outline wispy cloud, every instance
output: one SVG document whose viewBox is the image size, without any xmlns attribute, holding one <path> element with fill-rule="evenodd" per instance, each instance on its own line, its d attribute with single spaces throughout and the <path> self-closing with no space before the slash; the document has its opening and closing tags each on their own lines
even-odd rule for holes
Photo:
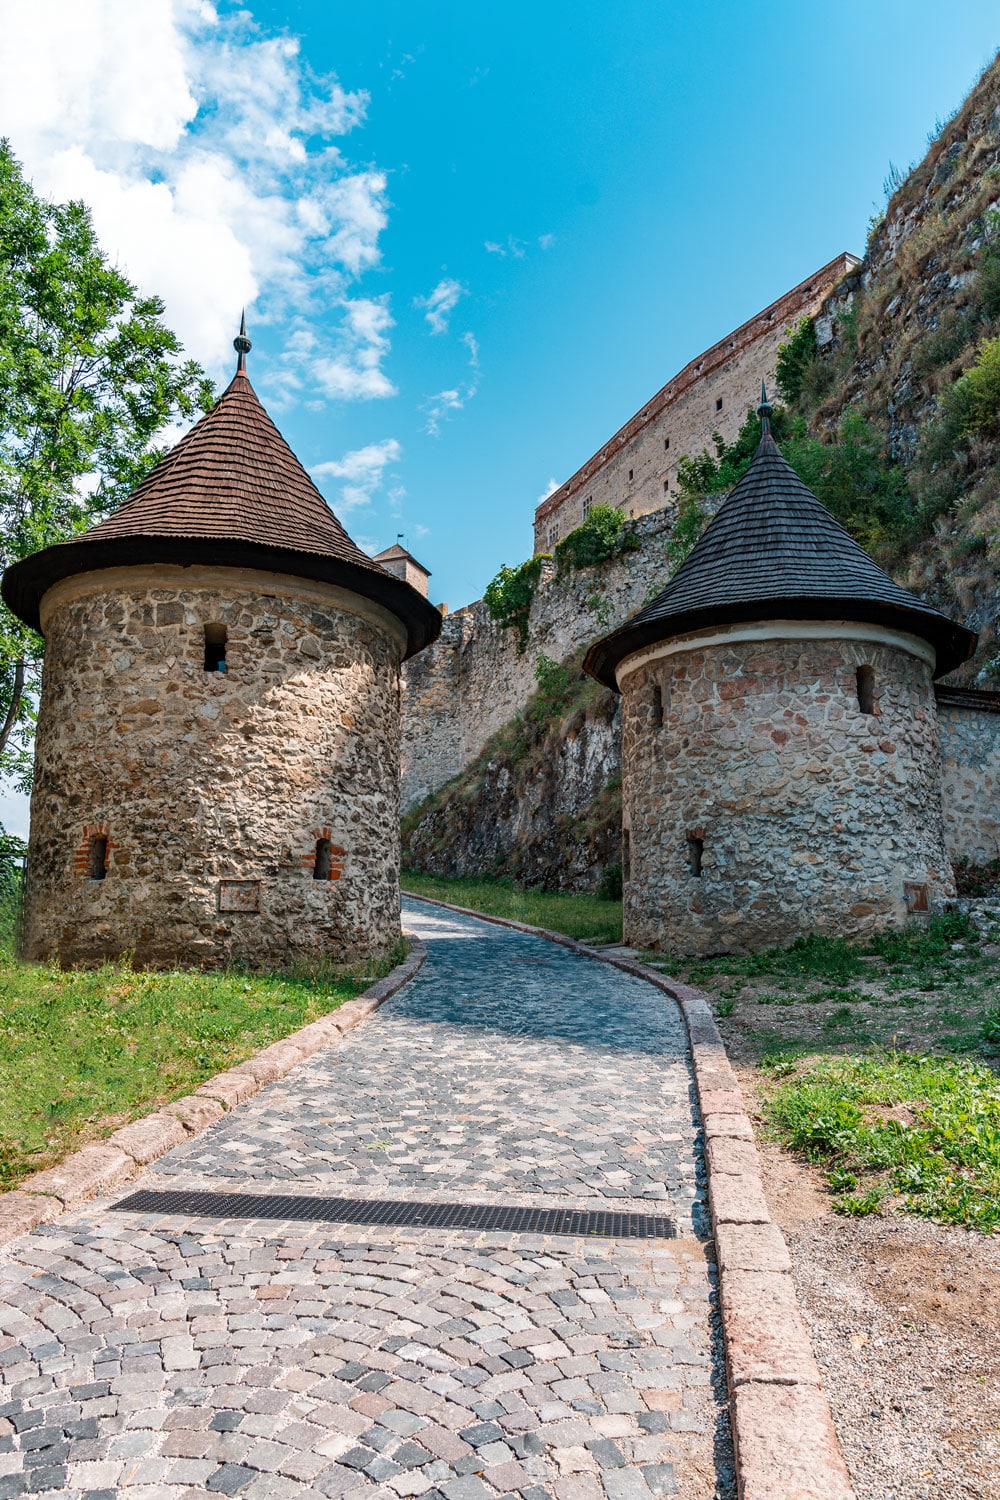
<svg viewBox="0 0 1000 1500">
<path fill-rule="evenodd" d="M 479 345 L 472 332 L 466 332 L 460 337 L 468 352 L 468 365 L 472 373 L 466 381 L 460 383 L 454 388 L 443 390 L 427 398 L 420 409 L 426 414 L 425 431 L 432 436 L 439 436 L 442 425 L 454 414 L 462 410 L 477 393 L 479 380 Z"/>
<path fill-rule="evenodd" d="M 386 470 L 399 462 L 402 454 L 401 446 L 395 438 L 389 438 L 346 453 L 340 459 L 321 462 L 310 469 L 311 476 L 322 486 L 325 481 L 336 480 L 346 481 L 339 490 L 333 509 L 342 514 L 369 506 L 374 496 L 382 487 Z M 397 491 L 402 496 L 406 491 Z"/>
<path fill-rule="evenodd" d="M 483 243 L 487 253 L 503 258 L 509 258 L 523 259 L 532 247 L 532 242 L 526 241 L 511 235 L 503 241 L 495 241 L 489 240 Z M 548 250 L 556 243 L 556 236 L 550 232 L 538 237 L 534 243 L 543 251 Z"/>
<path fill-rule="evenodd" d="M 450 316 L 458 302 L 467 292 L 460 282 L 452 278 L 445 278 L 440 281 L 427 297 L 418 297 L 414 299 L 414 306 L 425 310 L 425 317 L 432 333 L 436 335 L 445 333 L 448 329 Z"/>
<path fill-rule="evenodd" d="M 397 390 L 381 366 L 390 349 L 389 331 L 393 325 L 386 295 L 381 298 L 344 300 L 341 304 L 342 316 L 339 324 L 325 328 L 321 334 L 303 318 L 298 319 L 285 341 L 285 346 L 274 381 L 277 389 L 286 400 L 302 396 L 311 386 L 328 398 L 338 400 L 366 400 L 395 395 Z"/>
<path fill-rule="evenodd" d="M 250 325 L 271 322 L 312 332 L 314 361 L 299 372 L 323 394 L 357 399 L 386 394 L 389 382 L 375 377 L 357 330 L 373 305 L 383 307 L 384 322 L 371 347 L 382 359 L 388 316 L 381 299 L 354 301 L 356 279 L 380 262 L 379 238 L 387 222 L 386 176 L 375 167 L 352 168 L 338 140 L 363 123 L 369 102 L 366 92 L 345 90 L 333 74 L 314 74 L 301 57 L 297 38 L 259 26 L 245 7 L 222 13 L 206 0 L 35 0 L 0 0 L 0 20 L 8 56 L 18 60 L 4 75 L 4 130 L 39 190 L 56 198 L 79 197 L 91 206 L 99 239 L 142 288 L 164 296 L 167 318 L 189 350 L 218 374 L 229 368 L 232 332 L 242 304 L 252 305 Z M 345 307 L 344 326 L 325 336 L 322 313 L 332 303 Z"/>
<path fill-rule="evenodd" d="M 560 482 L 551 476 L 546 487 L 534 502 L 535 506 L 539 505 L 560 487 Z"/>
</svg>

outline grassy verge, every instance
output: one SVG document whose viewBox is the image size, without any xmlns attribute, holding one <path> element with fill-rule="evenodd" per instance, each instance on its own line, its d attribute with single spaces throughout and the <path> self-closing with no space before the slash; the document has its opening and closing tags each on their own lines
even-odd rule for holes
<svg viewBox="0 0 1000 1500">
<path fill-rule="evenodd" d="M 482 912 L 549 929 L 582 941 L 620 942 L 622 934 L 622 910 L 620 901 L 608 900 L 593 896 L 568 893 L 551 893 L 521 889 L 508 880 L 481 878 L 446 879 L 404 871 L 401 880 L 403 890 L 417 896 L 426 896 Z"/>
<path fill-rule="evenodd" d="M 351 999 L 400 961 L 406 949 L 402 946 L 385 961 L 314 975 L 207 974 L 195 971 L 135 972 L 120 963 L 82 972 L 21 963 L 0 954 L 0 1188 L 10 1189 L 32 1172 L 53 1164 L 68 1152 L 193 1089 L 208 1078 Z"/>
<path fill-rule="evenodd" d="M 983 937 L 965 916 L 950 913 L 921 928 L 884 934 L 865 946 L 817 936 L 762 954 L 669 965 L 672 972 L 707 990 L 734 1060 L 754 1065 L 765 1119 L 774 1136 L 793 1151 L 824 1167 L 836 1211 L 851 1215 L 899 1210 L 987 1231 L 1000 1228 L 1000 1007 L 998 989 L 1000 945 Z"/>
</svg>

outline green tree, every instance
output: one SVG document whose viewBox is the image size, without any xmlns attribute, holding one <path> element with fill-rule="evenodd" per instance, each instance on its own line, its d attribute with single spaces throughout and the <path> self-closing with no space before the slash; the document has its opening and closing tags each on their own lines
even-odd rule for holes
<svg viewBox="0 0 1000 1500">
<path fill-rule="evenodd" d="M 817 338 L 813 319 L 807 316 L 801 319 L 794 330 L 789 330 L 789 337 L 779 347 L 776 364 L 776 381 L 778 390 L 784 401 L 792 405 L 796 403 L 802 391 L 806 374 L 817 355 Z"/>
<path fill-rule="evenodd" d="M 180 340 L 162 323 L 162 300 L 142 294 L 101 250 L 87 209 L 81 202 L 54 204 L 37 196 L 5 140 L 0 143 L 0 568 L 92 525 L 123 499 L 163 453 L 162 434 L 174 422 L 189 419 L 212 404 L 212 386 L 198 363 L 184 358 Z M 0 614 L 0 773 L 24 787 L 30 780 L 30 744 L 42 643 L 4 608 Z"/>
</svg>

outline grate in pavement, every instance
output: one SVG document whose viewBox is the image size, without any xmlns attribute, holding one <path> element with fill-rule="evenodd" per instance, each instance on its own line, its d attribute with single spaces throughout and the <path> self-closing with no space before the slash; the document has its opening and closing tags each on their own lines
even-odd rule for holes
<svg viewBox="0 0 1000 1500">
<path fill-rule="evenodd" d="M 669 1217 L 600 1210 L 595 1211 L 480 1204 L 437 1203 L 192 1190 L 140 1190 L 113 1205 L 114 1211 L 201 1216 L 219 1219 L 237 1218 L 345 1223 L 386 1226 L 452 1228 L 519 1233 L 609 1237 L 623 1239 L 676 1238 L 676 1227 Z"/>
</svg>

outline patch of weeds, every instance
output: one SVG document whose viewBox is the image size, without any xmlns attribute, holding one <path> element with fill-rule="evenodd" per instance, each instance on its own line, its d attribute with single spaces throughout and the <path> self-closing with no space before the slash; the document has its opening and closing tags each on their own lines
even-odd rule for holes
<svg viewBox="0 0 1000 1500">
<path fill-rule="evenodd" d="M 765 1064 L 767 1118 L 786 1145 L 835 1171 L 853 1174 L 865 1190 L 836 1200 L 836 1211 L 851 1214 L 874 1212 L 891 1196 L 905 1212 L 988 1232 L 1000 1228 L 1000 1080 L 988 1066 L 966 1060 L 891 1051 L 855 1057 L 809 1058 L 783 1075 Z"/>
<path fill-rule="evenodd" d="M 845 1194 L 834 1199 L 833 1206 L 834 1211 L 841 1215 L 851 1217 L 864 1217 L 880 1211 L 883 1195 L 878 1189 L 872 1189 L 864 1194 Z"/>
<path fill-rule="evenodd" d="M 720 998 L 715 1005 L 716 1014 L 722 1017 L 729 1017 L 735 1008 L 736 1002 L 734 998 Z"/>
</svg>

